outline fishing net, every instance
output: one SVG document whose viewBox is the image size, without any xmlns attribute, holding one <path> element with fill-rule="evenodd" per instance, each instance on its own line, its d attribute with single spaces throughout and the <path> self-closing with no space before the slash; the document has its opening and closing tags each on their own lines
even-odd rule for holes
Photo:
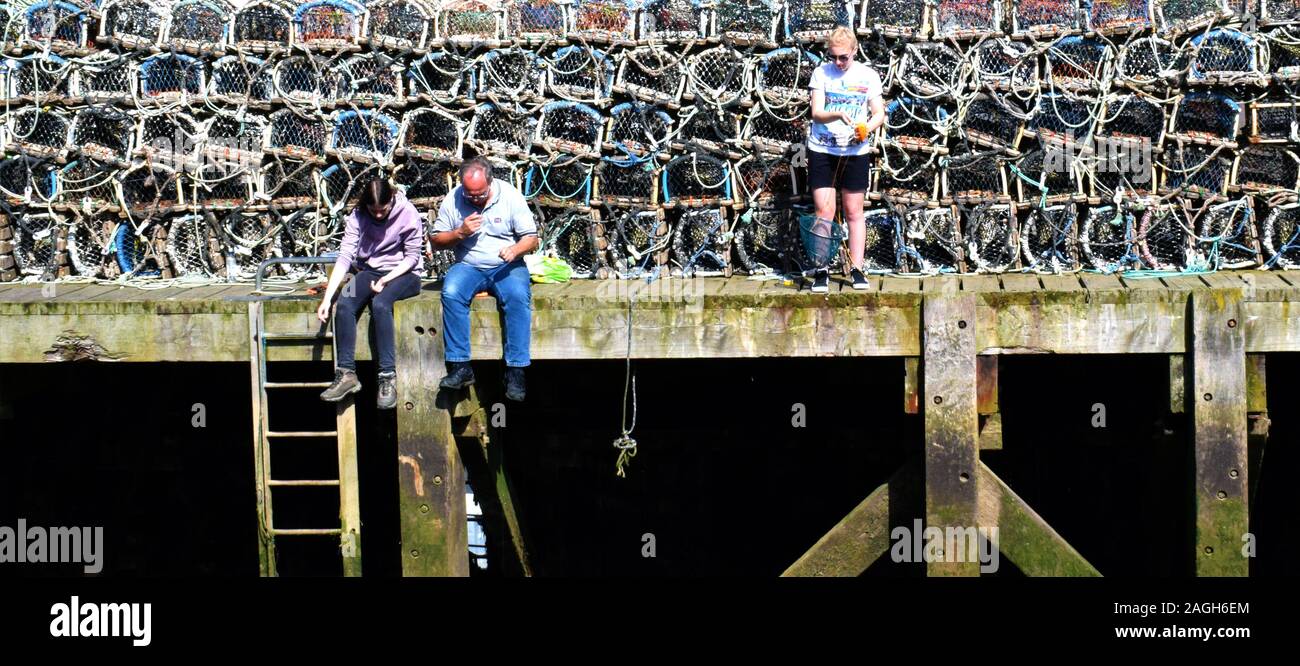
<svg viewBox="0 0 1300 666">
<path fill-rule="evenodd" d="M 212 160 L 205 160 L 197 169 L 186 173 L 192 187 L 191 193 L 186 200 L 205 209 L 231 209 L 246 206 L 252 202 L 255 192 L 255 180 L 253 172 L 243 165 Z"/>
<path fill-rule="evenodd" d="M 68 227 L 63 217 L 57 214 L 45 213 L 29 213 L 15 216 L 16 223 L 13 228 L 12 255 L 19 274 L 41 276 L 43 280 L 51 280 L 58 276 L 59 263 L 67 263 L 65 247 Z"/>
<path fill-rule="evenodd" d="M 804 197 L 806 190 L 805 178 L 807 170 L 795 169 L 789 156 L 757 153 L 742 159 L 735 164 L 736 183 L 739 201 L 750 206 L 757 205 L 766 206 L 787 205 Z"/>
<path fill-rule="evenodd" d="M 935 36 L 941 39 L 971 39 L 1001 33 L 1002 13 L 1002 3 L 979 0 L 935 0 Z"/>
<path fill-rule="evenodd" d="M 1143 270 L 1182 271 L 1191 268 L 1194 260 L 1191 249 L 1191 237 L 1173 207 L 1165 205 L 1149 206 L 1137 212 L 1136 243 L 1137 258 Z"/>
<path fill-rule="evenodd" d="M 302 55 L 283 59 L 275 66 L 273 79 L 276 95 L 280 100 L 315 108 L 334 104 L 336 100 L 345 96 L 343 74 L 333 61 L 322 56 Z"/>
<path fill-rule="evenodd" d="M 557 101 L 545 104 L 541 110 L 536 139 L 536 143 L 549 152 L 565 152 L 587 157 L 593 157 L 599 155 L 602 145 L 602 134 L 606 120 L 598 110 L 582 103 L 567 101 Z"/>
<path fill-rule="evenodd" d="M 300 4 L 294 11 L 292 22 L 294 30 L 293 40 L 296 45 L 313 49 L 343 49 L 356 47 L 360 39 L 363 19 L 366 10 L 359 4 L 346 0 L 313 0 Z"/>
<path fill-rule="evenodd" d="M 975 145 L 1001 149 L 1008 152 L 1015 152 L 1024 131 L 1028 114 L 1024 109 L 1007 108 L 1017 103 L 1013 99 L 1001 100 L 985 95 L 976 95 L 970 100 L 958 125 L 961 137 Z"/>
<path fill-rule="evenodd" d="M 24 45 L 34 49 L 64 53 L 76 53 L 84 50 L 88 45 L 87 22 L 88 12 L 71 3 L 58 0 L 41 0 L 30 5 L 25 11 L 21 40 Z"/>
<path fill-rule="evenodd" d="M 791 208 L 755 208 L 747 210 L 739 216 L 733 243 L 738 266 L 750 275 L 787 272 L 791 269 L 790 254 L 792 249 L 792 240 L 798 235 L 795 226 L 798 219 Z"/>
<path fill-rule="evenodd" d="M 899 96 L 889 102 L 886 108 L 886 120 L 883 126 L 883 136 L 885 141 L 891 145 L 910 150 L 930 150 L 942 148 L 946 142 L 947 133 L 951 113 L 945 106 L 932 100 L 907 96 Z"/>
<path fill-rule="evenodd" d="M 599 199 L 606 205 L 626 207 L 644 207 L 648 208 L 657 206 L 659 189 L 658 172 L 653 161 L 647 159 L 627 158 L 623 159 L 604 157 L 597 168 L 597 187 Z"/>
<path fill-rule="evenodd" d="M 438 36 L 453 43 L 471 44 L 478 43 L 494 45 L 504 38 L 505 16 L 495 2 L 490 3 L 477 0 L 444 0 L 439 4 L 438 21 Z"/>
<path fill-rule="evenodd" d="M 364 184 L 375 178 L 382 178 L 386 175 L 383 167 L 377 164 L 344 160 L 336 164 L 332 164 L 321 171 L 317 187 L 322 202 L 329 211 L 344 214 L 348 213 L 358 205 Z"/>
<path fill-rule="evenodd" d="M 469 83 L 474 63 L 454 53 L 442 51 L 435 51 L 412 63 L 406 71 L 407 84 L 406 89 L 408 96 L 420 101 L 437 103 L 446 107 L 466 99 L 462 91 L 472 91 L 474 87 Z"/>
<path fill-rule="evenodd" d="M 1258 6 L 1260 10 L 1261 23 L 1266 25 L 1300 23 L 1300 3 L 1295 0 L 1259 0 Z"/>
<path fill-rule="evenodd" d="M 23 100 L 39 104 L 63 102 L 69 95 L 69 85 L 73 68 L 70 62 L 53 54 L 47 57 L 29 56 L 15 60 L 9 66 L 9 76 L 10 96 Z"/>
<path fill-rule="evenodd" d="M 947 198 L 957 203 L 970 204 L 1009 200 L 1004 164 L 993 151 L 956 151 L 948 157 L 941 159 L 943 190 Z"/>
<path fill-rule="evenodd" d="M 395 175 L 395 182 L 405 190 L 406 197 L 414 206 L 435 209 L 450 191 L 457 172 L 456 166 L 449 162 L 407 161 L 400 166 Z"/>
<path fill-rule="evenodd" d="M 12 206 L 21 206 L 30 203 L 40 203 L 52 201 L 59 192 L 59 167 L 47 160 L 20 155 L 12 155 L 0 160 L 0 195 Z"/>
<path fill-rule="evenodd" d="M 207 98 L 211 102 L 242 106 L 268 106 L 272 99 L 277 96 L 273 79 L 273 70 L 266 61 L 250 56 L 232 56 L 221 57 L 213 63 Z"/>
<path fill-rule="evenodd" d="M 580 160 L 576 156 L 566 155 L 558 155 L 546 162 L 534 162 L 529 168 L 524 177 L 524 193 L 526 198 L 536 201 L 538 205 L 556 208 L 584 208 L 589 205 L 592 192 L 594 164 Z"/>
<path fill-rule="evenodd" d="M 1294 196 L 1300 188 L 1300 161 L 1292 150 L 1276 145 L 1253 145 L 1242 149 L 1238 153 L 1233 167 L 1231 183 L 1235 190 L 1263 195 L 1286 194 Z"/>
<path fill-rule="evenodd" d="M 800 113 L 794 118 L 783 117 L 763 106 L 755 106 L 747 118 L 741 137 L 751 150 L 757 152 L 767 152 L 783 154 L 803 147 L 808 132 L 807 113 Z"/>
<path fill-rule="evenodd" d="M 137 62 L 125 55 L 106 51 L 99 51 L 82 60 L 72 77 L 68 90 L 70 95 L 87 104 L 117 104 L 129 102 L 135 98 L 135 85 L 137 74 Z"/>
<path fill-rule="evenodd" d="M 610 111 L 604 140 L 607 146 L 612 148 L 621 156 L 643 156 L 667 149 L 673 125 L 673 118 L 663 111 L 642 103 L 626 102 L 613 107 Z"/>
<path fill-rule="evenodd" d="M 381 1 L 368 3 L 363 30 L 363 34 L 370 46 L 401 51 L 422 51 L 426 46 L 434 26 L 435 13 L 423 2 L 415 2 L 408 0 L 379 0 Z"/>
<path fill-rule="evenodd" d="M 1254 36 L 1229 28 L 1219 28 L 1192 38 L 1190 48 L 1193 55 L 1186 79 L 1188 83 L 1199 84 L 1235 85 L 1245 83 L 1266 84 L 1268 80 L 1268 50 L 1264 43 Z"/>
<path fill-rule="evenodd" d="M 358 106 L 378 106 L 383 107 L 404 105 L 405 97 L 402 87 L 402 77 L 399 68 L 394 68 L 395 60 L 383 54 L 364 54 L 350 57 L 338 67 L 339 80 L 335 93 L 334 103 Z"/>
<path fill-rule="evenodd" d="M 1094 128 L 1094 124 L 1100 113 L 1100 99 L 1060 93 L 1045 93 L 1039 97 L 1038 110 L 1029 123 L 1028 130 L 1032 131 L 1041 143 L 1051 142 L 1061 144 L 1086 144 L 1090 142 Z"/>
<path fill-rule="evenodd" d="M 564 41 L 567 30 L 567 20 L 565 10 L 567 4 L 558 0 L 516 0 L 507 4 L 507 17 L 508 33 L 515 41 Z"/>
<path fill-rule="evenodd" d="M 1242 105 L 1237 101 L 1219 92 L 1191 92 L 1181 97 L 1177 102 L 1173 113 L 1172 134 L 1176 137 L 1189 141 L 1219 145 L 1235 146 L 1237 132 L 1242 123 Z"/>
<path fill-rule="evenodd" d="M 925 35 L 927 31 L 926 23 L 929 17 L 930 3 L 925 0 L 867 0 L 862 9 L 861 25 L 863 29 L 872 30 L 889 37 L 909 38 Z"/>
<path fill-rule="evenodd" d="M 1104 89 L 1114 58 L 1114 48 L 1101 39 L 1074 35 L 1060 38 L 1049 47 L 1046 53 L 1046 69 L 1044 73 L 1049 87 L 1072 91 L 1095 91 Z"/>
<path fill-rule="evenodd" d="M 73 218 L 68 234 L 67 243 L 69 260 L 76 275 L 110 279 L 116 277 L 120 272 L 115 256 L 111 256 L 109 250 L 112 244 L 113 234 L 119 223 L 96 217 L 79 215 Z"/>
<path fill-rule="evenodd" d="M 1152 0 L 1155 17 L 1163 33 L 1174 36 L 1204 27 L 1219 17 L 1228 15 L 1225 0 Z"/>
<path fill-rule="evenodd" d="M 267 199 L 272 207 L 284 210 L 294 210 L 315 205 L 318 197 L 317 184 L 318 172 L 312 162 L 282 158 L 278 156 L 271 156 L 261 168 L 261 187 L 260 194 Z"/>
<path fill-rule="evenodd" d="M 81 155 L 91 157 L 100 161 L 124 166 L 130 160 L 132 153 L 132 141 L 135 137 L 135 122 L 131 116 L 119 110 L 105 106 L 85 107 L 78 111 L 73 121 L 71 132 L 71 144 Z"/>
<path fill-rule="evenodd" d="M 1117 65 L 1116 78 L 1120 82 L 1135 86 L 1148 86 L 1172 82 L 1189 67 L 1189 57 L 1185 49 L 1177 48 L 1170 42 L 1155 36 L 1147 36 L 1127 42 L 1120 50 Z"/>
<path fill-rule="evenodd" d="M 662 46 L 652 45 L 639 47 L 623 52 L 618 56 L 619 62 L 615 85 L 615 90 L 641 101 L 674 106 L 679 102 L 685 89 L 686 79 L 683 64 L 684 53 L 672 53 Z"/>
<path fill-rule="evenodd" d="M 121 193 L 119 187 L 120 170 L 112 165 L 101 163 L 87 157 L 83 157 L 58 170 L 58 207 L 76 211 L 90 223 L 91 217 L 114 214 L 121 210 Z M 27 165 L 30 172 L 34 200 L 48 199 L 54 196 L 54 175 L 50 164 Z"/>
<path fill-rule="evenodd" d="M 152 165 L 138 164 L 125 171 L 122 177 L 121 189 L 124 208 L 136 219 L 155 218 L 183 205 L 181 198 L 180 174 L 172 168 L 159 164 Z"/>
<path fill-rule="evenodd" d="M 1273 79 L 1279 82 L 1288 82 L 1300 79 L 1300 26 L 1294 25 L 1287 25 L 1278 27 L 1263 34 L 1267 49 L 1267 68 Z"/>
<path fill-rule="evenodd" d="M 1017 262 L 1019 251 L 1017 240 L 1016 217 L 1013 208 L 1007 204 L 984 203 L 973 208 L 963 210 L 966 246 L 967 270 L 973 269 L 977 272 L 1001 272 L 1013 267 Z"/>
<path fill-rule="evenodd" d="M 24 107 L 8 114 L 7 137 L 6 143 L 9 150 L 16 150 L 28 156 L 58 160 L 62 160 L 68 150 L 71 132 L 71 123 L 66 113 L 59 109 L 46 109 L 39 107 Z"/>
<path fill-rule="evenodd" d="M 1251 126 L 1249 140 L 1253 143 L 1275 143 L 1300 142 L 1300 103 L 1289 101 L 1250 102 Z"/>
<path fill-rule="evenodd" d="M 774 0 L 734 0 L 715 3 L 714 10 L 716 33 L 723 41 L 738 46 L 754 45 L 773 49 L 778 41 L 776 33 L 780 13 L 779 4 Z"/>
<path fill-rule="evenodd" d="M 148 57 L 141 63 L 138 102 L 146 104 L 170 104 L 190 98 L 201 96 L 205 83 L 203 62 L 195 57 L 179 54 L 170 53 Z"/>
<path fill-rule="evenodd" d="M 1020 238 L 1022 266 L 1030 271 L 1055 273 L 1075 271 L 1080 267 L 1078 245 L 1078 208 L 1073 202 L 1048 206 L 1033 206 L 1021 225 Z"/>
<path fill-rule="evenodd" d="M 288 50 L 291 40 L 291 16 L 288 10 L 278 2 L 264 0 L 253 2 L 238 10 L 235 14 L 232 26 L 231 37 L 234 46 L 240 51 L 246 53 L 263 53 Z"/>
<path fill-rule="evenodd" d="M 615 73 L 614 64 L 604 52 L 595 48 L 579 46 L 569 46 L 557 49 L 554 53 L 544 58 L 547 74 L 547 90 L 553 96 L 572 101 L 596 103 L 604 102 L 610 97 Z"/>
<path fill-rule="evenodd" d="M 640 9 L 640 24 L 638 33 L 640 39 L 666 43 L 676 43 L 693 41 L 704 36 L 706 25 L 706 15 L 698 0 L 645 0 Z"/>
<path fill-rule="evenodd" d="M 318 117 L 311 115 L 301 115 L 293 109 L 285 108 L 271 114 L 268 119 L 270 127 L 266 147 L 268 153 L 305 160 L 323 160 L 329 126 Z"/>
<path fill-rule="evenodd" d="M 570 6 L 571 18 L 571 26 L 568 35 L 571 39 L 595 43 L 628 43 L 634 41 L 636 28 L 635 11 L 636 4 L 630 0 L 571 0 Z"/>
<path fill-rule="evenodd" d="M 1088 11 L 1088 28 L 1103 35 L 1121 34 L 1145 29 L 1151 25 L 1149 0 L 1091 0 Z"/>
<path fill-rule="evenodd" d="M 220 245 L 216 231 L 210 228 L 204 216 L 200 214 L 179 215 L 169 221 L 166 245 L 166 253 L 171 268 L 177 277 L 194 276 L 214 277 L 218 275 L 216 256 L 220 256 Z"/>
<path fill-rule="evenodd" d="M 698 53 L 687 58 L 687 89 L 696 99 L 713 105 L 724 106 L 738 101 L 752 89 L 750 69 L 746 60 L 741 53 L 726 45 L 722 45 Z"/>
<path fill-rule="evenodd" d="M 206 122 L 206 137 L 199 148 L 205 156 L 214 159 L 241 164 L 249 169 L 260 165 L 263 155 L 263 139 L 268 126 L 267 120 L 263 117 L 246 112 L 225 112 L 215 114 Z"/>
<path fill-rule="evenodd" d="M 839 254 L 846 235 L 843 225 L 832 220 L 809 214 L 800 214 L 799 219 L 799 226 L 803 249 L 803 270 L 827 270 Z"/>
<path fill-rule="evenodd" d="M 728 205 L 732 202 L 732 189 L 731 166 L 727 161 L 702 153 L 691 153 L 676 157 L 665 166 L 661 174 L 664 205 L 686 207 Z"/>
<path fill-rule="evenodd" d="M 688 147 L 716 153 L 727 153 L 731 144 L 740 138 L 740 118 L 737 114 L 726 111 L 718 112 L 703 106 L 688 106 L 683 108 L 678 116 L 680 123 L 680 129 L 672 146 L 674 151 L 684 150 Z"/>
<path fill-rule="evenodd" d="M 1068 145 L 1052 143 L 1026 152 L 1015 164 L 1017 179 L 1018 203 L 1032 205 L 1060 204 L 1079 198 L 1083 192 L 1080 170 L 1081 165 Z"/>
<path fill-rule="evenodd" d="M 1184 197 L 1221 197 L 1225 195 L 1232 164 L 1232 151 L 1221 147 L 1176 142 L 1166 147 L 1158 163 L 1162 170 L 1161 194 L 1165 196 L 1180 195 Z"/>
<path fill-rule="evenodd" d="M 1137 258 L 1134 245 L 1134 221 L 1132 211 L 1110 205 L 1091 208 L 1085 218 L 1080 233 L 1080 244 L 1083 256 L 1088 267 L 1106 273 L 1113 273 L 1131 269 Z"/>
<path fill-rule="evenodd" d="M 429 160 L 448 160 L 461 158 L 465 124 L 459 118 L 436 108 L 424 108 L 407 113 L 403 119 L 400 139 L 397 151 L 398 155 L 413 157 Z"/>
<path fill-rule="evenodd" d="M 525 100 L 542 97 L 544 85 L 544 63 L 534 52 L 517 48 L 512 48 L 507 50 L 494 50 L 484 55 L 480 60 L 477 79 L 478 90 L 480 94 L 494 95 L 511 100 Z"/>
<path fill-rule="evenodd" d="M 1202 263 L 1214 269 L 1238 269 L 1256 266 L 1260 263 L 1259 244 L 1255 233 L 1254 212 L 1248 200 L 1243 199 L 1211 205 L 1200 216 L 1196 224 L 1197 234 L 1196 250 Z"/>
<path fill-rule="evenodd" d="M 886 147 L 877 165 L 873 191 L 886 200 L 899 205 L 911 203 L 925 203 L 939 197 L 939 175 L 937 161 L 937 154 L 902 150 L 892 150 Z"/>
<path fill-rule="evenodd" d="M 929 274 L 945 273 L 961 271 L 963 266 L 962 242 L 957 215 L 952 207 L 918 208 L 905 212 L 902 217 L 901 252 L 907 271 Z"/>
<path fill-rule="evenodd" d="M 566 209 L 544 214 L 540 232 L 543 249 L 554 253 L 571 267 L 573 276 L 579 278 L 604 277 L 608 263 L 605 256 L 607 242 L 603 235 L 603 227 L 589 210 Z"/>
<path fill-rule="evenodd" d="M 729 276 L 733 269 L 730 257 L 731 231 L 727 224 L 727 215 L 725 209 L 707 208 L 694 208 L 669 212 L 670 216 L 676 217 L 672 239 L 672 261 L 683 277 L 698 277 L 722 275 Z"/>
<path fill-rule="evenodd" d="M 985 39 L 972 50 L 971 62 L 976 85 L 996 89 L 1027 90 L 1037 86 L 1038 72 L 1038 62 L 1027 45 L 1005 38 Z"/>
<path fill-rule="evenodd" d="M 103 17 L 99 26 L 99 36 L 113 45 L 123 48 L 139 48 L 148 49 L 158 45 L 162 37 L 165 17 L 171 8 L 160 5 L 150 0 L 110 0 L 103 5 Z"/>
<path fill-rule="evenodd" d="M 1164 107 L 1159 101 L 1137 94 L 1120 94 L 1107 97 L 1105 101 L 1105 111 L 1096 131 L 1095 157 L 1090 170 L 1097 193 L 1105 200 L 1111 200 L 1117 191 L 1122 190 L 1127 194 L 1148 195 L 1155 193 L 1154 155 L 1162 148 L 1167 118 Z"/>
<path fill-rule="evenodd" d="M 637 208 L 610 209 L 607 217 L 610 221 L 606 227 L 609 242 L 608 253 L 611 267 L 617 276 L 624 278 L 633 278 L 661 266 L 667 265 L 671 238 L 669 226 L 660 211 Z"/>
<path fill-rule="evenodd" d="M 908 93 L 914 96 L 926 98 L 942 95 L 955 96 L 964 85 L 966 66 L 963 59 L 954 48 L 945 44 L 929 42 L 927 43 L 910 43 L 906 46 L 899 66 L 901 74 L 898 78 L 899 82 Z"/>
<path fill-rule="evenodd" d="M 1265 266 L 1286 269 L 1300 268 L 1300 204 L 1292 204 L 1271 207 L 1262 225 L 1262 236 Z"/>
<path fill-rule="evenodd" d="M 785 20 L 787 37 L 801 43 L 821 41 L 837 26 L 851 26 L 855 23 L 854 4 L 851 0 L 785 0 L 786 15 Z"/>
<path fill-rule="evenodd" d="M 207 0 L 184 0 L 172 6 L 165 36 L 166 43 L 176 49 L 193 53 L 215 52 L 222 49 L 226 42 L 232 17 L 231 9 L 224 1 L 214 2 Z"/>
<path fill-rule="evenodd" d="M 156 111 L 138 118 L 138 131 L 135 141 L 135 152 L 150 161 L 160 163 L 176 168 L 181 168 L 190 165 L 199 152 L 199 144 L 201 137 L 201 127 L 190 115 L 178 112 Z"/>
<path fill-rule="evenodd" d="M 537 120 L 520 109 L 514 109 L 487 103 L 477 107 L 467 131 L 467 142 L 481 154 L 527 155 L 535 132 Z"/>
<path fill-rule="evenodd" d="M 1012 35 L 1016 37 L 1049 38 L 1078 29 L 1077 19 L 1079 15 L 1079 0 L 1017 0 L 1011 3 Z"/>
</svg>

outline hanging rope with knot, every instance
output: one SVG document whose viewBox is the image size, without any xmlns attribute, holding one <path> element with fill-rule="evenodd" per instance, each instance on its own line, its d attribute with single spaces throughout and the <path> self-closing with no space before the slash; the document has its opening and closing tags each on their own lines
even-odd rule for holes
<svg viewBox="0 0 1300 666">
<path fill-rule="evenodd" d="M 637 453 L 637 441 L 631 437 L 636 421 L 636 399 L 635 378 L 631 369 L 631 354 L 633 325 L 633 313 L 634 295 L 629 294 L 628 303 L 627 328 L 627 348 L 626 357 L 625 384 L 622 402 L 622 435 L 613 442 L 614 448 L 618 449 L 619 453 L 616 463 L 616 475 L 621 478 L 626 478 L 625 468 Z M 629 391 L 631 396 L 632 414 L 631 425 L 628 424 L 627 412 Z"/>
</svg>

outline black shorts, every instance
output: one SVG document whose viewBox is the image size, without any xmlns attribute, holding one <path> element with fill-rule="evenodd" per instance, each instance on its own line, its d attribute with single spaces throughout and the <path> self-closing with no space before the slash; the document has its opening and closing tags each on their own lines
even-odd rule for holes
<svg viewBox="0 0 1300 666">
<path fill-rule="evenodd" d="M 811 190 L 833 187 L 852 192 L 865 192 L 869 186 L 869 172 L 870 164 L 868 155 L 838 156 L 811 150 L 806 150 L 808 170 L 808 182 Z"/>
</svg>

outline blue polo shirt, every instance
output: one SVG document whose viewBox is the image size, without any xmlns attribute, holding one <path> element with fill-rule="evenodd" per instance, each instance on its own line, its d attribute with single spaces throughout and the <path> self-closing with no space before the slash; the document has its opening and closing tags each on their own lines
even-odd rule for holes
<svg viewBox="0 0 1300 666">
<path fill-rule="evenodd" d="M 533 214 L 521 192 L 511 184 L 500 179 L 494 179 L 492 185 L 492 196 L 485 208 L 481 210 L 466 200 L 463 193 L 463 186 L 457 185 L 443 200 L 433 226 L 435 232 L 453 231 L 462 226 L 465 218 L 478 211 L 483 217 L 480 228 L 473 235 L 453 247 L 456 260 L 480 269 L 496 268 L 504 263 L 499 254 L 502 249 L 514 244 L 527 235 L 537 235 L 537 229 Z"/>
</svg>

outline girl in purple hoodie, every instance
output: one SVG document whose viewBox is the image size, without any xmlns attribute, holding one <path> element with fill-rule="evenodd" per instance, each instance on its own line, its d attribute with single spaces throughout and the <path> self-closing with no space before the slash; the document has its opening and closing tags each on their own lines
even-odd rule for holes
<svg viewBox="0 0 1300 666">
<path fill-rule="evenodd" d="M 354 274 L 338 302 L 335 314 L 334 331 L 337 354 L 334 383 L 321 394 L 322 400 L 335 402 L 361 389 L 355 370 L 356 327 L 361 311 L 369 304 L 373 328 L 372 343 L 377 352 L 378 374 L 378 408 L 391 409 L 396 405 L 395 376 L 395 347 L 393 305 L 395 301 L 416 296 L 421 288 L 419 275 L 422 270 L 423 226 L 421 216 L 414 206 L 384 179 L 372 179 L 363 187 L 358 205 L 348 217 L 337 260 L 316 315 L 323 324 L 329 320 L 331 303 L 346 274 Z"/>
</svg>

